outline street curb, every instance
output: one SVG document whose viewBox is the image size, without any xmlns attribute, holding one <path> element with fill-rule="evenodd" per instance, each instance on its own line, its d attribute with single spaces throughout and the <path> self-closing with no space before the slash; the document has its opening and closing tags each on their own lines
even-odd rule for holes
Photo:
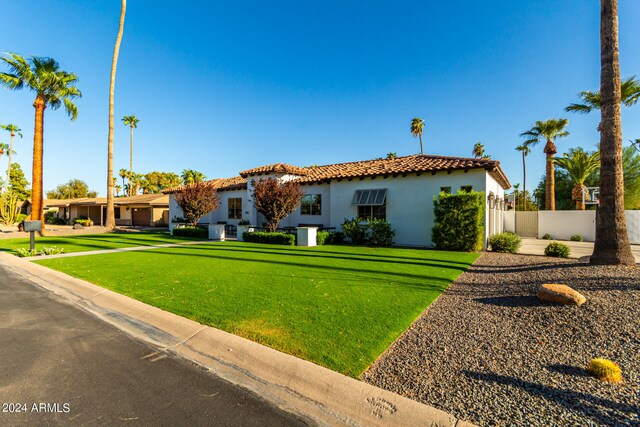
<svg viewBox="0 0 640 427">
<path fill-rule="evenodd" d="M 285 411 L 293 413 L 304 419 L 323 425 L 378 426 L 396 425 L 401 426 L 468 427 L 474 425 L 457 419 L 448 413 L 346 376 L 268 347 L 162 310 L 136 300 L 0 251 L 0 262 L 13 272 L 90 312 L 128 334 L 159 347 L 159 352 L 170 352 L 199 364 L 225 380 L 250 390 Z"/>
</svg>

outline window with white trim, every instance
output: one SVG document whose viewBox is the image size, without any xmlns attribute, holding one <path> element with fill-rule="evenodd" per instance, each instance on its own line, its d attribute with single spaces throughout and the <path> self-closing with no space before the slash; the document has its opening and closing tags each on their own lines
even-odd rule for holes
<svg viewBox="0 0 640 427">
<path fill-rule="evenodd" d="M 321 207 L 322 201 L 321 194 L 308 194 L 303 197 L 301 203 L 301 215 L 321 215 Z"/>
<path fill-rule="evenodd" d="M 228 219 L 242 219 L 242 198 L 228 198 Z"/>
</svg>

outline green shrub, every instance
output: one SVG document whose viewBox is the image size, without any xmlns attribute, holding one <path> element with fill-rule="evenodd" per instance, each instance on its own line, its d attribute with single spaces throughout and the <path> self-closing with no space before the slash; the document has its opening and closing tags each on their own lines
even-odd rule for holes
<svg viewBox="0 0 640 427">
<path fill-rule="evenodd" d="M 432 239 L 437 249 L 469 252 L 481 249 L 484 235 L 485 201 L 485 193 L 473 191 L 469 192 L 460 192 L 456 194 L 447 194 L 443 192 L 434 198 L 434 208 L 435 224 L 432 230 Z"/>
<path fill-rule="evenodd" d="M 243 240 L 247 242 L 259 243 L 274 244 L 291 245 L 295 245 L 296 238 L 296 234 L 291 234 L 280 232 L 266 232 L 256 231 L 252 232 L 246 231 L 243 234 Z"/>
<path fill-rule="evenodd" d="M 199 238 L 208 238 L 208 230 L 205 228 L 188 226 L 186 227 L 173 228 L 173 235 L 176 236 L 190 237 Z"/>
<path fill-rule="evenodd" d="M 17 250 L 17 256 L 22 257 L 28 257 L 35 256 L 39 255 L 39 252 L 36 250 L 29 250 L 24 248 L 20 248 L 18 249 Z"/>
<path fill-rule="evenodd" d="M 367 224 L 369 228 L 370 232 L 369 239 L 370 244 L 374 246 L 391 246 L 393 243 L 393 238 L 396 234 L 389 223 L 386 219 L 370 219 Z"/>
<path fill-rule="evenodd" d="M 89 227 L 94 225 L 93 221 L 90 219 L 83 218 L 81 217 L 77 217 L 79 218 L 75 218 L 72 222 L 74 224 L 79 224 L 85 227 Z"/>
<path fill-rule="evenodd" d="M 63 254 L 65 249 L 54 246 L 52 247 L 43 247 L 41 251 L 40 252 L 41 255 L 50 255 Z"/>
<path fill-rule="evenodd" d="M 584 240 L 583 236 L 579 234 L 574 234 L 576 235 L 572 235 L 570 238 L 571 241 L 580 242 L 582 242 Z"/>
<path fill-rule="evenodd" d="M 20 223 L 24 221 L 27 217 L 27 215 L 25 214 L 18 214 L 17 216 L 16 223 Z"/>
<path fill-rule="evenodd" d="M 547 240 L 553 240 L 553 237 L 549 234 L 547 233 L 542 236 L 542 239 Z"/>
<path fill-rule="evenodd" d="M 496 252 L 513 253 L 517 253 L 522 243 L 521 238 L 517 234 L 510 232 L 505 232 L 498 234 L 496 234 L 490 237 L 489 242 L 492 251 Z"/>
<path fill-rule="evenodd" d="M 356 218 L 346 219 L 341 226 L 342 231 L 344 235 L 352 244 L 356 245 L 360 245 L 366 243 L 368 224 Z"/>
<path fill-rule="evenodd" d="M 570 254 L 570 249 L 567 245 L 557 242 L 552 242 L 546 247 L 544 252 L 546 256 L 555 257 L 568 258 Z"/>
<path fill-rule="evenodd" d="M 329 236 L 325 242 L 325 244 L 340 244 L 344 243 L 344 237 L 345 237 L 343 232 L 330 232 Z"/>
<path fill-rule="evenodd" d="M 319 246 L 325 245 L 327 240 L 329 237 L 330 233 L 327 231 L 318 231 L 316 237 L 316 244 Z"/>
<path fill-rule="evenodd" d="M 338 244 L 343 243 L 344 237 L 343 233 L 339 232 L 332 232 L 324 230 L 317 232 L 316 244 L 320 246 L 325 245 Z"/>
</svg>

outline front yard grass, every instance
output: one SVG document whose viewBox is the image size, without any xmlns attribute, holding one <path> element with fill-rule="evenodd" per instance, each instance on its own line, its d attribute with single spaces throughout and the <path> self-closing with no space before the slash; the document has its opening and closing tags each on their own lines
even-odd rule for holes
<svg viewBox="0 0 640 427">
<path fill-rule="evenodd" d="M 59 248 L 64 248 L 65 253 L 110 249 L 140 246 L 147 246 L 171 243 L 179 243 L 190 240 L 202 240 L 192 238 L 171 236 L 168 231 L 146 231 L 144 232 L 120 232 L 85 235 L 55 236 L 46 236 L 40 237 L 36 236 L 35 240 L 36 244 L 36 250 L 40 250 L 44 247 L 49 247 L 56 246 Z M 13 239 L 0 239 L 0 251 L 6 251 L 13 254 L 17 254 L 17 249 L 22 248 L 29 249 L 29 238 L 17 238 Z"/>
<path fill-rule="evenodd" d="M 43 260 L 38 263 L 99 285 L 193 320 L 239 335 L 287 353 L 303 358 L 353 377 L 358 377 L 417 317 L 446 287 L 475 261 L 479 254 L 424 250 L 338 246 L 303 248 L 233 242 L 214 243 L 122 253 Z"/>
</svg>

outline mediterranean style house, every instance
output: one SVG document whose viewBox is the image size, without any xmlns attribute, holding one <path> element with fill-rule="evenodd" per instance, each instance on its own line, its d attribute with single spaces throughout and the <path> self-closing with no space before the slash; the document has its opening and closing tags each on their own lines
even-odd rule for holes
<svg viewBox="0 0 640 427">
<path fill-rule="evenodd" d="M 486 238 L 502 230 L 504 191 L 512 187 L 497 160 L 424 155 L 413 155 L 402 157 L 361 161 L 320 166 L 300 167 L 281 163 L 258 167 L 240 172 L 239 177 L 212 179 L 208 183 L 217 189 L 221 202 L 218 208 L 200 219 L 201 224 L 226 223 L 236 225 L 241 221 L 248 221 L 251 225 L 261 226 L 265 220 L 252 204 L 253 185 L 259 180 L 265 178 L 276 178 L 282 181 L 294 180 L 300 183 L 305 195 L 300 206 L 280 223 L 280 227 L 314 226 L 339 229 L 344 220 L 354 218 L 385 218 L 397 232 L 394 241 L 396 245 L 425 247 L 432 246 L 431 231 L 434 224 L 433 201 L 441 192 L 477 191 L 486 193 L 487 203 L 485 228 Z M 173 195 L 180 187 L 164 192 L 170 194 L 169 204 L 170 218 L 181 217 L 182 212 Z M 171 231 L 176 224 L 169 223 Z"/>
</svg>

